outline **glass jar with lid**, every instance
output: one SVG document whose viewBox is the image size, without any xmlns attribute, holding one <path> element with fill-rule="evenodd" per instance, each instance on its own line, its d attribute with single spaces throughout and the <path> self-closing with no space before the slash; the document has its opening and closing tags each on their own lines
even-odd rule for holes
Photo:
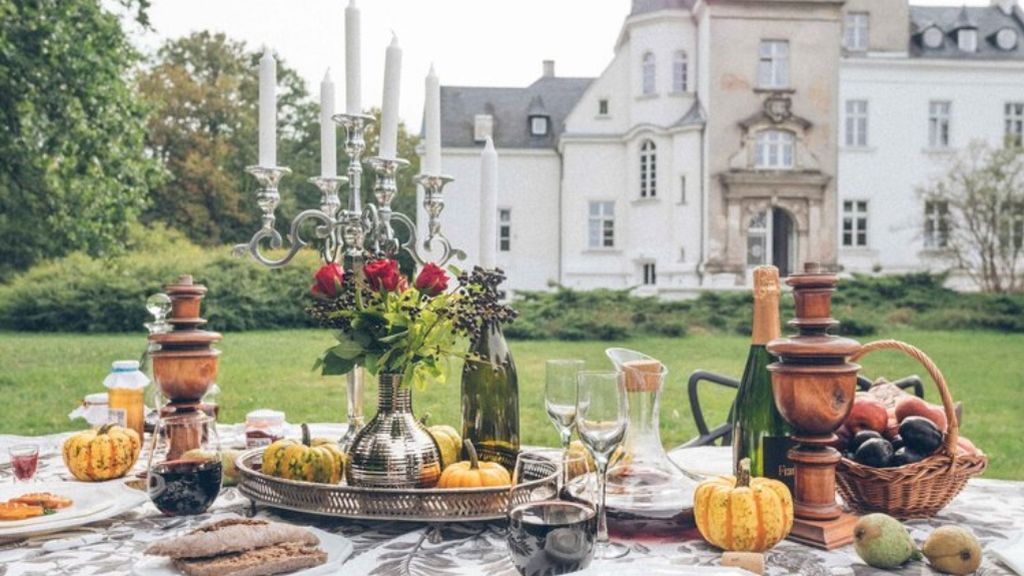
<svg viewBox="0 0 1024 576">
<path fill-rule="evenodd" d="M 284 435 L 285 416 L 284 412 L 262 409 L 253 411 L 247 414 L 245 427 L 246 445 L 247 449 L 257 448 L 269 445 L 277 440 L 283 439 Z"/>
<path fill-rule="evenodd" d="M 145 412 L 143 394 L 149 379 L 139 370 L 140 365 L 139 361 L 133 360 L 114 361 L 110 374 L 105 378 L 103 383 L 108 389 L 108 398 L 109 422 L 135 430 L 141 440 L 144 433 L 144 424 Z"/>
</svg>

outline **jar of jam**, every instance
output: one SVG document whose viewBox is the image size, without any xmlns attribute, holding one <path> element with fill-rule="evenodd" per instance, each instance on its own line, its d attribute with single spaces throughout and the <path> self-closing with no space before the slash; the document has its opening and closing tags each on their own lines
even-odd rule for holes
<svg viewBox="0 0 1024 576">
<path fill-rule="evenodd" d="M 143 399 L 144 389 L 150 380 L 139 370 L 140 362 L 133 360 L 113 362 L 111 371 L 102 384 L 108 388 L 108 408 L 109 414 L 108 421 L 117 425 L 135 430 L 141 441 L 144 433 L 144 403 Z"/>
<path fill-rule="evenodd" d="M 285 413 L 278 411 L 262 409 L 248 413 L 246 417 L 245 432 L 247 449 L 257 448 L 267 446 L 276 441 L 284 438 Z"/>
</svg>

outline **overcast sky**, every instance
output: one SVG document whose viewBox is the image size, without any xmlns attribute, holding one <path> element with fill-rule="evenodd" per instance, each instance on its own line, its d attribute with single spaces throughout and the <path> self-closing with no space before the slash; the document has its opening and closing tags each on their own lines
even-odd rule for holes
<svg viewBox="0 0 1024 576">
<path fill-rule="evenodd" d="M 398 36 L 403 53 L 401 112 L 403 119 L 417 132 L 422 117 L 423 79 L 433 61 L 443 85 L 525 86 L 540 76 L 542 59 L 554 59 L 559 76 L 597 76 L 611 60 L 614 43 L 631 0 L 356 0 L 362 12 L 363 54 L 363 106 L 380 105 L 384 54 L 392 29 Z M 311 93 L 319 99 L 319 82 L 329 66 L 337 84 L 337 110 L 344 110 L 344 9 L 349 0 L 153 0 L 150 15 L 155 32 L 135 33 L 138 45 L 150 52 L 164 40 L 201 30 L 221 31 L 252 46 L 269 45 L 306 79 Z M 965 0 L 930 0 L 913 3 L 959 5 Z M 966 4 L 985 5 L 989 0 L 966 0 Z"/>
</svg>

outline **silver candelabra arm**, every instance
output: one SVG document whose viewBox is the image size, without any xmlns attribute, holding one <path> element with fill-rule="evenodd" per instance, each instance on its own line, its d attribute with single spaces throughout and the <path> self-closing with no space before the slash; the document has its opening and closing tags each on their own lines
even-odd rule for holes
<svg viewBox="0 0 1024 576">
<path fill-rule="evenodd" d="M 393 257 L 401 247 L 394 233 L 391 222 L 393 216 L 392 203 L 397 194 L 397 174 L 399 170 L 406 168 L 409 164 L 408 160 L 379 157 L 373 157 L 366 160 L 376 174 L 374 193 L 376 201 L 375 215 L 371 220 L 372 225 L 368 239 L 373 243 L 374 252 L 383 253 Z"/>
<path fill-rule="evenodd" d="M 288 236 L 289 244 L 287 252 L 281 258 L 275 259 L 262 254 L 262 245 L 266 241 L 271 249 L 278 250 L 283 247 L 283 238 L 275 228 L 276 218 L 275 212 L 280 200 L 278 186 L 281 178 L 291 172 L 287 167 L 266 167 L 254 166 L 246 170 L 258 180 L 260 189 L 257 193 L 257 201 L 262 213 L 262 227 L 253 236 L 248 243 L 236 245 L 232 251 L 236 255 L 251 254 L 255 260 L 268 267 L 275 268 L 288 264 L 302 248 L 310 244 L 301 236 L 303 227 L 309 222 L 320 222 L 314 229 L 314 236 L 321 240 L 323 245 L 322 255 L 326 261 L 333 261 L 337 246 L 332 233 L 336 223 L 333 213 L 328 213 L 323 210 L 336 211 L 340 202 L 337 197 L 337 190 L 346 179 L 335 177 L 322 177 L 314 178 L 314 183 L 322 190 L 321 209 L 312 209 L 303 211 L 292 220 Z"/>
</svg>

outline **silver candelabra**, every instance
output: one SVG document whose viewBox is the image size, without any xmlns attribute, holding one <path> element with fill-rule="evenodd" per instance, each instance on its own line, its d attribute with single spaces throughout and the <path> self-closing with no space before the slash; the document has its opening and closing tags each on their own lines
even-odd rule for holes
<svg viewBox="0 0 1024 576">
<path fill-rule="evenodd" d="M 337 114 L 332 119 L 345 129 L 345 154 L 349 157 L 348 176 L 318 176 L 309 179 L 321 193 L 320 208 L 303 210 L 292 220 L 287 238 L 289 246 L 280 258 L 269 257 L 262 252 L 264 244 L 275 251 L 284 248 L 284 239 L 276 229 L 276 209 L 280 201 L 278 186 L 282 178 L 291 172 L 287 167 L 252 166 L 246 169 L 258 182 L 257 201 L 262 213 L 262 226 L 247 243 L 235 245 L 234 255 L 248 254 L 264 266 L 276 268 L 287 265 L 302 248 L 311 244 L 317 245 L 323 262 L 349 262 L 353 272 L 360 276 L 366 259 L 380 256 L 393 257 L 402 249 L 420 266 L 431 261 L 443 266 L 453 258 L 465 259 L 465 253 L 453 247 L 441 230 L 440 215 L 444 208 L 443 188 L 454 179 L 444 175 L 420 174 L 415 181 L 425 190 L 423 203 L 428 219 L 426 236 L 421 241 L 417 226 L 409 215 L 392 211 L 391 205 L 397 193 L 397 173 L 410 164 L 402 158 L 371 157 L 366 160 L 375 174 L 373 201 L 364 205 L 361 198 L 362 164 L 366 146 L 364 132 L 375 121 L 372 116 L 357 114 Z M 347 375 L 348 430 L 342 440 L 342 447 L 346 448 L 363 424 L 363 368 L 357 367 Z M 406 227 L 409 239 L 402 244 L 395 232 L 394 223 Z M 347 206 L 343 208 L 338 193 L 346 183 L 349 190 Z M 311 238 L 302 237 L 309 225 L 313 225 Z"/>
</svg>

